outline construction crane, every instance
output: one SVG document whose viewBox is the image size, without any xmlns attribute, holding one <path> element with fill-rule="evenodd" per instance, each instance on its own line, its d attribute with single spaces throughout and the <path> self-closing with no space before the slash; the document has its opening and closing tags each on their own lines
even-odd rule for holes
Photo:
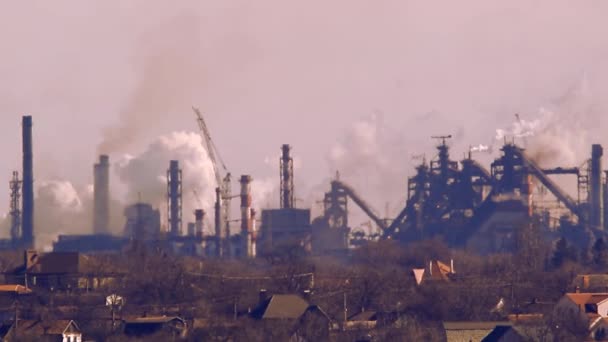
<svg viewBox="0 0 608 342">
<path fill-rule="evenodd" d="M 215 145 L 211 137 L 210 133 L 203 116 L 199 109 L 193 106 L 192 108 L 197 117 L 198 124 L 203 138 L 204 146 L 212 163 L 213 169 L 217 184 L 221 191 L 222 207 L 222 222 L 224 223 L 225 235 L 226 238 L 230 236 L 230 212 L 232 195 L 231 178 L 231 174 L 228 170 Z M 222 168 L 223 176 L 220 172 L 218 166 L 218 159 Z"/>
</svg>

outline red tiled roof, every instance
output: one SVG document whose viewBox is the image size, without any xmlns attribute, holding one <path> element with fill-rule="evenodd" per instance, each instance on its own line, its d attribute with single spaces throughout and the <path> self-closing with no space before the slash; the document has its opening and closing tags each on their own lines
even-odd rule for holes
<svg viewBox="0 0 608 342">
<path fill-rule="evenodd" d="M 0 293 L 15 292 L 13 293 L 22 294 L 27 294 L 32 293 L 32 290 L 22 285 L 18 285 L 6 284 L 4 285 L 0 285 Z"/>
<path fill-rule="evenodd" d="M 593 304 L 597 304 L 607 299 L 608 299 L 608 293 L 567 293 L 566 296 L 574 303 L 578 305 Z"/>
</svg>

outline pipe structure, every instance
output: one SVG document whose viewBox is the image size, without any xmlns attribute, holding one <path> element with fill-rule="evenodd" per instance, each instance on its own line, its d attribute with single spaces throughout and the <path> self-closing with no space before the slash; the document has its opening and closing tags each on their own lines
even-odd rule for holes
<svg viewBox="0 0 608 342">
<path fill-rule="evenodd" d="M 23 116 L 22 120 L 23 168 L 22 199 L 22 230 L 21 243 L 23 248 L 29 249 L 34 247 L 34 192 L 33 157 L 33 138 L 32 127 L 33 125 L 31 116 Z"/>
<path fill-rule="evenodd" d="M 168 218 L 170 230 L 170 236 L 175 237 L 180 236 L 182 232 L 182 172 L 179 166 L 179 161 L 175 160 L 171 160 L 169 169 L 167 172 L 168 190 L 167 194 L 168 202 Z"/>
<path fill-rule="evenodd" d="M 251 184 L 252 178 L 248 175 L 244 175 L 240 177 L 241 191 L 240 195 L 241 199 L 241 240 L 242 244 L 241 249 L 242 257 L 246 258 L 252 256 L 252 245 L 251 241 L 252 235 L 252 210 L 251 206 L 252 202 L 251 191 Z"/>
<path fill-rule="evenodd" d="M 109 234 L 110 203 L 109 174 L 110 164 L 108 155 L 99 155 L 99 162 L 94 165 L 94 196 L 93 229 L 94 234 Z"/>
<path fill-rule="evenodd" d="M 294 179 L 293 160 L 290 154 L 291 147 L 285 143 L 282 147 L 282 155 L 280 161 L 280 180 L 281 178 L 280 189 L 281 194 L 280 203 L 280 208 L 294 208 Z"/>
<path fill-rule="evenodd" d="M 221 188 L 217 186 L 216 191 L 216 199 L 214 211 L 215 219 L 214 225 L 216 242 L 216 257 L 223 257 L 223 241 L 221 232 L 222 228 L 221 221 Z"/>
<path fill-rule="evenodd" d="M 592 152 L 590 172 L 590 204 L 590 214 L 589 216 L 591 225 L 597 228 L 604 229 L 603 206 L 604 206 L 603 199 L 602 176 L 602 162 L 603 150 L 602 146 L 598 144 L 594 144 L 592 147 Z"/>
</svg>

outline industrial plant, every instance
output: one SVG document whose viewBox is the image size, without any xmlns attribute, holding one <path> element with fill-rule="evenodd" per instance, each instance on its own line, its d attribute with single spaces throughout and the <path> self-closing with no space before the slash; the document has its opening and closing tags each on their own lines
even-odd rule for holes
<svg viewBox="0 0 608 342">
<path fill-rule="evenodd" d="M 277 162 L 279 169 L 280 200 L 276 209 L 265 209 L 257 213 L 252 202 L 252 176 L 245 174 L 238 179 L 240 190 L 237 195 L 232 195 L 232 177 L 220 155 L 201 112 L 194 108 L 204 147 L 213 166 L 216 183 L 214 212 L 210 215 L 200 207 L 192 213 L 183 213 L 182 197 L 185 192 L 194 191 L 183 187 L 180 160 L 167 160 L 166 215 L 151 203 L 132 203 L 124 208 L 124 226 L 120 235 L 112 234 L 110 227 L 110 157 L 102 154 L 93 167 L 94 198 L 91 235 L 59 235 L 53 246 L 53 251 L 96 252 L 120 252 L 135 245 L 142 245 L 175 254 L 214 258 L 253 258 L 295 248 L 306 254 L 348 256 L 351 251 L 369 241 L 388 239 L 406 244 L 440 236 L 450 247 L 465 249 L 482 255 L 516 251 L 518 235 L 534 226 L 546 241 L 555 241 L 564 237 L 581 248 L 587 248 L 598 238 L 606 238 L 605 227 L 608 222 L 608 187 L 602 162 L 603 150 L 601 145 L 591 145 L 590 157 L 583 165 L 542 168 L 520 145 L 505 139 L 498 157 L 487 168 L 473 158 L 473 148 L 460 162 L 451 158 L 449 146 L 451 135 L 437 136 L 436 156 L 417 165 L 414 174 L 402 188 L 408 199 L 396 217 L 381 217 L 364 196 L 340 178 L 339 169 L 323 199 L 323 214 L 319 217 L 312 218 L 310 208 L 296 208 L 292 146 L 285 144 L 281 146 L 281 155 Z M 2 249 L 30 249 L 35 247 L 36 230 L 44 231 L 44 222 L 34 222 L 34 169 L 32 116 L 23 116 L 23 159 L 22 180 L 16 170 L 10 182 L 10 238 L 1 242 Z M 355 231 L 348 223 L 353 202 L 373 223 L 379 233 Z M 552 178 L 557 175 L 569 175 L 577 186 L 576 196 L 571 196 Z M 232 199 L 240 199 L 240 217 L 231 217 Z M 238 222 L 240 229 L 235 235 L 230 227 Z"/>
<path fill-rule="evenodd" d="M 582 164 L 545 168 L 513 139 L 502 141 L 499 156 L 486 167 L 472 157 L 478 148 L 470 148 L 462 161 L 451 159 L 449 135 L 436 136 L 436 155 L 430 159 L 422 158 L 402 186 L 406 199 L 396 217 L 382 217 L 370 202 L 337 172 L 320 200 L 321 214 L 314 216 L 310 208 L 297 206 L 294 159 L 298 150 L 287 144 L 281 145 L 277 164 L 278 204 L 256 211 L 252 187 L 253 175 L 243 174 L 238 178 L 239 191 L 232 193 L 233 178 L 214 143 L 201 112 L 194 107 L 206 156 L 213 167 L 213 207 L 204 209 L 198 193 L 184 184 L 186 160 L 166 159 L 164 206 L 139 199 L 123 206 L 121 213 L 112 213 L 111 156 L 100 154 L 92 167 L 93 199 L 89 234 L 60 234 L 46 253 L 37 252 L 36 237 L 47 229 L 46 222 L 35 222 L 33 117 L 23 116 L 23 166 L 21 172 L 14 171 L 9 182 L 10 204 L 10 238 L 0 241 L 1 253 L 23 252 L 23 265 L 3 271 L 5 285 L 0 286 L 0 297 L 13 302 L 0 314 L 9 313 L 7 329 L 17 336 L 48 336 L 48 330 L 36 330 L 36 324 L 47 324 L 36 298 L 63 303 L 52 310 L 56 318 L 76 317 L 86 324 L 87 333 L 124 338 L 155 336 L 197 340 L 221 336 L 238 340 L 264 340 L 273 333 L 304 341 L 323 340 L 384 341 L 418 332 L 420 340 L 460 341 L 459 336 L 491 337 L 508 329 L 538 329 L 512 332 L 523 336 L 542 335 L 547 328 L 562 341 L 574 336 L 605 336 L 596 318 L 606 317 L 601 308 L 608 294 L 591 292 L 608 287 L 608 278 L 601 274 L 572 274 L 564 284 L 563 266 L 580 258 L 595 271 L 608 265 L 607 227 L 608 223 L 608 172 L 603 167 L 603 146 L 592 144 L 589 159 Z M 582 328 L 559 329 L 553 319 L 564 319 L 560 310 L 587 302 Z M 65 338 L 83 334 L 75 321 L 55 320 Z M 350 224 L 353 214 L 369 217 L 371 229 L 364 232 Z M 577 188 L 574 196 L 567 192 L 554 177 L 569 176 Z M 192 212 L 184 212 L 185 193 L 193 193 L 199 204 Z M 522 298 L 531 294 L 548 297 L 550 306 L 535 298 L 522 304 Z M 483 317 L 482 322 L 449 322 L 464 317 Z M 122 227 L 113 227 L 112 215 L 122 214 Z M 232 215 L 231 204 L 240 206 L 240 215 Z M 421 325 L 414 328 L 403 324 L 403 319 Z M 97 297 L 107 294 L 105 307 Z M 312 303 L 322 303 L 331 313 Z M 593 307 L 595 295 L 602 301 Z M 149 318 L 148 309 L 157 315 Z M 564 289 L 577 291 L 563 294 Z"/>
</svg>

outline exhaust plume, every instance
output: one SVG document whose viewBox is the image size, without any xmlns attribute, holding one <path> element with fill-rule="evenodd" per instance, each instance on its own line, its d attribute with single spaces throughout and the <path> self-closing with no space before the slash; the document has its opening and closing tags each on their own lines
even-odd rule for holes
<svg viewBox="0 0 608 342">
<path fill-rule="evenodd" d="M 200 62 L 202 58 L 195 47 L 199 44 L 199 30 L 196 17 L 185 15 L 177 17 L 162 25 L 157 25 L 158 29 L 147 33 L 139 41 L 137 52 L 133 58 L 135 85 L 132 93 L 120 112 L 119 121 L 115 124 L 104 129 L 102 141 L 98 146 L 98 154 L 109 154 L 119 152 L 124 152 L 135 143 L 139 141 L 145 133 L 149 133 L 149 129 L 171 117 L 172 111 L 188 109 L 203 79 L 203 74 Z"/>
<path fill-rule="evenodd" d="M 170 134 L 161 136 L 148 145 L 144 152 L 135 156 L 125 155 L 115 166 L 115 171 L 120 182 L 124 184 L 126 192 L 125 203 L 132 203 L 141 200 L 161 209 L 161 213 L 165 214 L 166 202 L 167 178 L 166 174 L 170 160 L 178 160 L 183 173 L 183 216 L 186 222 L 190 220 L 195 209 L 203 209 L 209 213 L 213 212 L 216 183 L 212 163 L 202 144 L 202 139 L 199 134 L 190 132 L 174 132 Z"/>
</svg>

